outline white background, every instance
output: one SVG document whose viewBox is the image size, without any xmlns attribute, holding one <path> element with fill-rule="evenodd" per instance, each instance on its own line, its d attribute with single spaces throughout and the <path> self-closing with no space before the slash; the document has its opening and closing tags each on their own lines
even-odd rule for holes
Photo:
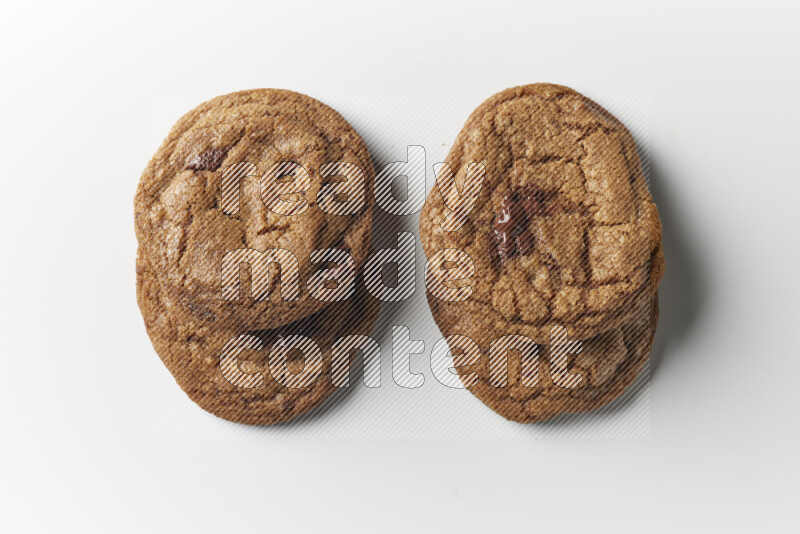
<svg viewBox="0 0 800 534">
<path fill-rule="evenodd" d="M 245 531 L 291 529 L 337 531 L 494 531 L 518 529 L 552 532 L 796 531 L 799 354 L 794 342 L 800 286 L 797 238 L 798 64 L 797 4 L 722 2 L 601 2 L 401 4 L 327 2 L 316 5 L 180 2 L 5 4 L 0 9 L 1 98 L 0 165 L 3 175 L 1 321 L 4 363 L 0 387 L 0 532 Z M 140 173 L 174 119 L 204 99 L 248 87 L 284 87 L 304 92 L 337 107 L 365 136 L 378 164 L 402 158 L 405 144 L 424 144 L 429 150 L 429 165 L 447 149 L 469 111 L 484 98 L 509 86 L 541 81 L 567 84 L 606 105 L 626 122 L 638 116 L 619 94 L 646 98 L 653 193 L 662 217 L 668 269 L 661 290 L 662 317 L 650 372 L 649 418 L 645 440 L 582 439 L 541 430 L 490 439 L 427 439 L 436 431 L 419 431 L 402 440 L 390 432 L 366 432 L 359 439 L 324 439 L 315 431 L 245 430 L 203 415 L 175 390 L 148 343 L 134 299 L 132 196 Z M 414 418 L 441 406 L 374 409 L 361 425 L 414 429 Z M 369 405 L 369 395 L 357 395 L 295 428 L 313 428 L 347 416 L 352 404 Z M 489 411 L 463 391 L 447 410 L 483 421 Z M 423 308 L 418 323 L 430 321 Z"/>
</svg>

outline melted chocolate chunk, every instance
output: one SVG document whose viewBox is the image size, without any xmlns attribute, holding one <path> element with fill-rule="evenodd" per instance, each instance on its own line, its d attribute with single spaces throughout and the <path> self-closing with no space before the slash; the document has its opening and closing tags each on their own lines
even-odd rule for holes
<svg viewBox="0 0 800 534">
<path fill-rule="evenodd" d="M 526 255 L 530 254 L 533 250 L 534 246 L 534 238 L 532 234 L 526 228 L 516 236 L 516 244 L 517 250 L 520 255 Z"/>
<path fill-rule="evenodd" d="M 527 228 L 529 221 L 535 216 L 543 214 L 545 210 L 545 193 L 531 186 L 527 186 L 507 195 L 502 199 L 501 211 L 493 220 L 493 237 L 496 244 L 496 252 L 502 264 L 506 263 L 514 255 L 529 255 L 534 249 L 534 238 Z"/>
<path fill-rule="evenodd" d="M 186 168 L 190 170 L 199 171 L 216 171 L 221 166 L 222 162 L 227 154 L 229 148 L 211 148 L 192 158 Z"/>
</svg>

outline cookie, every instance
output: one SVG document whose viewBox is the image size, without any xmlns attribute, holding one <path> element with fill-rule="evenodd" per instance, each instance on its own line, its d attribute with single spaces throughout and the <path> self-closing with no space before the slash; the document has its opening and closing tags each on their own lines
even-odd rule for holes
<svg viewBox="0 0 800 534">
<path fill-rule="evenodd" d="M 565 86 L 537 84 L 508 89 L 489 98 L 471 114 L 446 159 L 455 176 L 455 182 L 463 192 L 469 163 L 481 162 L 486 173 L 475 203 L 461 227 L 448 232 L 441 224 L 452 212 L 437 184 L 431 192 L 420 215 L 420 236 L 427 258 L 444 249 L 464 250 L 474 265 L 469 299 L 458 301 L 437 300 L 433 316 L 440 325 L 454 316 L 463 323 L 474 321 L 498 331 L 518 330 L 537 342 L 547 344 L 552 327 L 565 327 L 570 339 L 587 339 L 621 327 L 631 321 L 636 310 L 652 300 L 664 270 L 660 220 L 645 181 L 635 143 L 627 129 L 599 105 Z"/>
<path fill-rule="evenodd" d="M 468 390 L 494 411 L 509 420 L 521 423 L 539 422 L 564 414 L 592 411 L 616 399 L 637 377 L 650 354 L 658 316 L 657 296 L 640 303 L 627 322 L 614 329 L 577 343 L 563 334 L 550 337 L 560 341 L 561 345 L 536 344 L 515 328 L 496 329 L 486 322 L 465 322 L 437 311 L 437 323 L 450 344 L 456 371 Z M 429 303 L 434 310 L 440 301 L 428 293 Z M 464 339 L 473 340 L 475 349 L 465 343 Z M 452 341 L 450 336 L 461 338 L 458 342 Z"/>
<path fill-rule="evenodd" d="M 221 327 L 274 328 L 320 311 L 328 302 L 311 295 L 307 284 L 321 264 L 314 252 L 333 248 L 349 253 L 355 270 L 363 264 L 370 248 L 374 171 L 367 148 L 355 130 L 333 109 L 307 96 L 284 90 L 260 89 L 223 95 L 204 103 L 180 118 L 143 172 L 135 198 L 135 227 L 142 254 L 165 290 L 163 297 L 193 315 L 197 321 Z M 256 272 L 254 256 L 277 249 L 287 251 L 280 269 L 275 262 Z M 297 293 L 283 293 L 296 280 Z M 229 256 L 247 251 L 256 255 Z"/>
<path fill-rule="evenodd" d="M 221 418 L 240 423 L 266 425 L 290 420 L 311 410 L 337 390 L 333 377 L 337 372 L 340 380 L 354 360 L 356 351 L 352 344 L 336 345 L 337 340 L 351 335 L 366 336 L 372 331 L 377 319 L 379 302 L 368 294 L 363 283 L 357 283 L 355 294 L 350 299 L 336 302 L 305 318 L 273 329 L 243 331 L 220 328 L 195 319 L 165 297 L 167 293 L 155 273 L 140 253 L 137 259 L 137 297 L 148 334 L 157 353 L 178 384 L 191 400 L 207 411 Z M 276 345 L 292 336 L 303 336 L 314 341 L 321 351 L 317 355 L 310 348 L 305 359 L 299 350 L 275 351 Z M 334 359 L 334 347 L 340 347 L 338 359 Z"/>
</svg>

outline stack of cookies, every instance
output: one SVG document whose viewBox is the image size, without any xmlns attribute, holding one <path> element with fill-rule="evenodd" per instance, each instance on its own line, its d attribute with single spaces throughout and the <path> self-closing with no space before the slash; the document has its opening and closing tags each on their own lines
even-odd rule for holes
<svg viewBox="0 0 800 534">
<path fill-rule="evenodd" d="M 470 262 L 471 279 L 444 283 L 454 287 L 470 287 L 457 298 L 442 298 L 428 291 L 428 299 L 435 321 L 448 341 L 458 373 L 467 388 L 494 411 L 515 422 L 537 422 L 562 414 L 592 410 L 617 398 L 636 377 L 649 356 L 657 319 L 657 287 L 665 268 L 658 211 L 649 193 L 633 137 L 621 123 L 599 105 L 569 88 L 544 83 L 508 89 L 491 97 L 472 113 L 446 158 L 460 192 L 466 194 L 469 164 L 483 164 L 483 180 L 472 209 L 457 228 L 443 223 L 455 209 L 439 179 L 420 216 L 420 236 L 428 259 L 444 250 L 455 250 Z"/>
<path fill-rule="evenodd" d="M 378 304 L 356 278 L 370 250 L 374 171 L 364 141 L 335 110 L 307 96 L 289 91 L 262 89 L 224 95 L 200 105 L 179 120 L 144 171 L 135 198 L 135 222 L 139 247 L 137 259 L 137 297 L 149 335 L 159 356 L 189 397 L 207 411 L 229 420 L 251 424 L 270 424 L 289 420 L 312 409 L 336 389 L 331 377 L 334 343 L 348 336 L 370 334 L 377 318 Z M 291 345 L 290 340 L 312 339 L 318 349 Z M 353 273 L 349 278 L 329 276 L 347 267 Z M 356 351 L 339 350 L 350 360 Z"/>
</svg>

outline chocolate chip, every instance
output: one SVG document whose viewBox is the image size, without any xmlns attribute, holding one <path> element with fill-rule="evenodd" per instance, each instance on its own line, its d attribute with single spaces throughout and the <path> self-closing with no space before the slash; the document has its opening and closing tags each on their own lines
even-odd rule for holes
<svg viewBox="0 0 800 534">
<path fill-rule="evenodd" d="M 506 194 L 501 203 L 501 212 L 495 216 L 492 225 L 492 234 L 496 244 L 496 251 L 502 264 L 515 255 L 528 255 L 533 251 L 535 242 L 533 235 L 527 230 L 528 223 L 533 217 L 541 215 L 546 212 L 545 200 L 546 196 L 545 192 L 532 186 L 526 186 L 512 193 Z"/>
<path fill-rule="evenodd" d="M 228 147 L 224 148 L 212 148 L 207 150 L 192 158 L 186 168 L 187 169 L 197 171 L 216 171 L 221 165 L 229 149 Z"/>
<path fill-rule="evenodd" d="M 531 219 L 535 216 L 541 215 L 545 213 L 545 203 L 546 195 L 544 191 L 529 185 L 523 188 L 521 192 L 518 195 L 521 205 L 529 219 Z"/>
<path fill-rule="evenodd" d="M 534 245 L 534 238 L 530 231 L 525 229 L 516 236 L 516 242 L 517 250 L 519 254 L 524 256 L 529 254 L 533 251 Z"/>
</svg>

